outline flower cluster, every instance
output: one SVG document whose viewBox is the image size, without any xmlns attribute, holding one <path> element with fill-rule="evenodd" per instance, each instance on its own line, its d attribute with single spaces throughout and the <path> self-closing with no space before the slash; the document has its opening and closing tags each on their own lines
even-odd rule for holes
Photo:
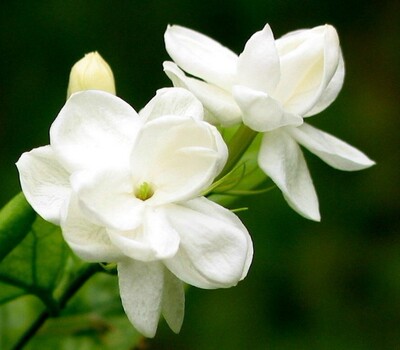
<svg viewBox="0 0 400 350">
<path fill-rule="evenodd" d="M 304 119 L 325 109 L 336 97 L 343 83 L 344 65 L 336 30 L 329 25 L 293 32 L 275 41 L 271 28 L 267 25 L 249 39 L 242 53 L 238 56 L 209 37 L 180 26 L 169 26 L 165 34 L 166 48 L 174 62 L 164 62 L 164 70 L 176 87 L 161 89 L 139 113 L 115 95 L 114 78 L 108 64 L 96 53 L 90 54 L 76 64 L 71 72 L 67 101 L 50 128 L 50 144 L 23 154 L 17 163 L 23 192 L 31 205 L 45 220 L 61 226 L 64 238 L 73 251 L 86 262 L 117 263 L 122 303 L 129 320 L 145 336 L 154 337 L 161 313 L 173 331 L 180 332 L 184 313 L 184 283 L 207 289 L 232 287 L 247 275 L 253 254 L 252 242 L 246 228 L 233 212 L 210 200 L 205 195 L 226 170 L 227 160 L 236 157 L 230 153 L 217 127 L 241 125 L 263 135 L 258 157 L 258 165 L 275 183 L 293 208 L 308 219 L 319 220 L 318 200 L 299 143 L 335 168 L 346 170 L 364 169 L 374 163 L 364 154 L 344 142 L 305 123 Z"/>
</svg>

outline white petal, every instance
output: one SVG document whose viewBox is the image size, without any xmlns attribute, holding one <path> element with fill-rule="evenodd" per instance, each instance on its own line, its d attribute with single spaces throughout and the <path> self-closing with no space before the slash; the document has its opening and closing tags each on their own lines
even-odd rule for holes
<svg viewBox="0 0 400 350">
<path fill-rule="evenodd" d="M 214 124 L 220 124 L 223 126 L 230 126 L 241 122 L 241 111 L 234 100 L 230 92 L 214 85 L 200 80 L 188 77 L 172 62 L 164 62 L 163 64 L 164 70 L 175 86 L 184 88 L 190 91 L 200 100 L 204 107 L 212 116 L 212 120 L 207 119 L 205 115 L 205 120 Z"/>
<path fill-rule="evenodd" d="M 243 115 L 243 123 L 252 129 L 261 132 L 269 131 L 288 125 L 292 125 L 296 126 L 301 124 L 303 120 L 299 115 L 286 113 L 279 102 L 264 92 L 254 90 L 244 86 L 235 85 L 232 90 L 235 99 L 242 111 Z"/>
<path fill-rule="evenodd" d="M 203 119 L 203 107 L 201 103 L 193 94 L 186 90 L 181 88 L 165 88 L 157 91 L 156 95 L 139 113 L 142 118 L 147 122 L 153 119 L 167 115 L 183 116 L 201 120 Z"/>
<path fill-rule="evenodd" d="M 220 222 L 224 222 L 229 225 L 234 225 L 236 228 L 245 233 L 244 235 L 247 241 L 246 247 L 247 245 L 246 259 L 244 265 L 243 272 L 240 280 L 244 279 L 247 275 L 249 269 L 252 262 L 253 254 L 253 245 L 251 237 L 246 228 L 241 221 L 238 216 L 231 211 L 226 209 L 222 206 L 211 201 L 205 198 L 199 198 L 195 201 L 191 201 L 191 208 L 203 213 L 212 212 L 212 217 Z"/>
<path fill-rule="evenodd" d="M 161 311 L 164 279 L 164 267 L 159 262 L 146 263 L 131 260 L 128 260 L 118 263 L 118 272 L 120 293 L 123 307 L 130 321 L 137 330 L 146 337 L 154 337 L 156 332 Z"/>
<path fill-rule="evenodd" d="M 137 186 L 145 182 L 149 183 L 154 189 L 154 196 L 148 199 L 149 203 L 157 204 L 187 199 L 198 195 L 200 191 L 209 186 L 227 159 L 227 150 L 221 136 L 214 127 L 203 121 L 173 116 L 166 116 L 146 123 L 138 136 L 132 155 L 131 165 L 134 182 Z"/>
<path fill-rule="evenodd" d="M 27 200 L 37 213 L 46 220 L 54 224 L 59 225 L 61 218 L 61 211 L 63 207 L 67 205 L 70 195 L 69 174 L 58 162 L 51 147 L 49 146 L 44 146 L 22 154 L 20 158 L 16 164 L 19 172 L 21 185 L 22 189 Z"/>
<path fill-rule="evenodd" d="M 259 90 L 268 94 L 272 94 L 279 81 L 280 75 L 280 67 L 279 58 L 275 44 L 273 34 L 269 25 L 267 24 L 264 29 L 254 34 L 253 35 L 246 44 L 244 50 L 239 56 L 237 72 L 237 84 L 246 86 L 255 90 Z"/>
<path fill-rule="evenodd" d="M 327 24 L 323 26 L 324 34 L 324 71 L 323 84 L 321 84 L 321 94 L 324 91 L 335 75 L 337 71 L 341 60 L 343 60 L 338 34 L 335 28 L 331 25 Z"/>
<path fill-rule="evenodd" d="M 214 40 L 200 33 L 190 29 L 175 25 L 167 27 L 164 37 L 167 52 L 176 64 L 190 74 L 228 90 L 233 83 L 236 73 L 237 59 L 237 55 Z"/>
<path fill-rule="evenodd" d="M 162 313 L 165 319 L 169 326 L 175 333 L 179 333 L 183 322 L 184 314 L 185 295 L 183 283 L 166 268 L 164 271 L 164 286 L 162 304 Z"/>
<path fill-rule="evenodd" d="M 85 91 L 74 94 L 70 97 L 51 126 L 50 133 L 50 143 L 60 162 L 68 171 L 82 170 L 101 167 L 105 164 L 109 165 L 114 164 L 121 166 L 128 163 L 131 150 L 136 134 L 142 123 L 136 112 L 125 102 L 116 96 L 100 91 Z"/>
<path fill-rule="evenodd" d="M 337 69 L 340 58 L 340 51 L 339 40 L 335 29 L 331 26 L 326 25 L 313 28 L 314 29 L 297 31 L 282 38 L 277 40 L 276 43 L 280 56 L 281 68 L 281 79 L 277 87 L 274 97 L 281 101 L 287 111 L 301 115 L 308 113 L 318 102 L 321 96 L 327 87 Z"/>
<path fill-rule="evenodd" d="M 162 207 L 154 208 L 149 207 L 146 211 L 144 226 L 145 236 L 150 245 L 155 252 L 155 259 L 162 259 L 169 258 L 175 255 L 178 250 L 180 239 L 178 234 L 171 226 Z"/>
<path fill-rule="evenodd" d="M 120 249 L 123 254 L 128 257 L 132 259 L 144 262 L 149 262 L 159 260 L 155 258 L 156 252 L 152 248 L 147 239 L 143 226 L 140 226 L 135 229 L 128 231 L 122 231 L 110 229 L 107 229 L 107 232 L 113 244 Z"/>
<path fill-rule="evenodd" d="M 252 245 L 245 227 L 232 212 L 204 198 L 198 198 L 179 205 L 172 205 L 168 207 L 168 214 L 171 224 L 178 232 L 181 238 L 180 249 L 174 258 L 164 260 L 167 267 L 179 278 L 185 282 L 201 288 L 226 288 L 237 284 L 247 273 L 252 257 Z"/>
<path fill-rule="evenodd" d="M 335 100 L 339 93 L 343 85 L 344 80 L 345 70 L 344 59 L 341 53 L 337 69 L 334 75 L 323 92 L 322 93 L 317 102 L 314 106 L 310 111 L 306 113 L 305 117 L 311 116 L 317 114 L 325 109 Z"/>
<path fill-rule="evenodd" d="M 302 152 L 294 139 L 283 130 L 278 130 L 264 134 L 258 160 L 260 168 L 270 177 L 280 189 L 289 205 L 300 214 L 309 219 L 319 221 L 320 217 L 318 205 L 318 199 Z"/>
<path fill-rule="evenodd" d="M 86 219 L 78 205 L 76 197 L 73 197 L 69 205 L 67 214 L 61 224 L 63 236 L 66 241 L 76 255 L 86 261 L 93 262 L 114 262 L 120 260 L 124 255 L 116 246 L 112 244 L 104 227 L 92 223 Z"/>
<path fill-rule="evenodd" d="M 134 192 L 133 183 L 129 174 L 125 171 L 111 170 L 105 170 L 96 172 L 82 172 L 74 174 L 71 178 L 71 183 L 74 190 L 78 194 L 79 203 L 86 216 L 92 221 L 102 226 L 119 230 L 130 230 L 139 226 L 142 222 L 142 215 L 144 208 L 143 201 L 135 197 Z"/>
<path fill-rule="evenodd" d="M 341 140 L 308 124 L 304 124 L 297 128 L 290 128 L 290 133 L 296 141 L 305 147 L 311 152 L 315 154 L 331 166 L 340 170 L 354 171 L 364 169 L 375 164 L 375 162 L 368 158 L 365 154 Z"/>
<path fill-rule="evenodd" d="M 133 259 L 141 261 L 151 261 L 169 258 L 175 255 L 179 247 L 180 238 L 177 232 L 172 228 L 167 219 L 162 207 L 153 208 L 149 206 L 144 210 L 142 217 L 143 224 L 135 229 L 128 231 L 108 230 L 112 242 L 127 256 Z"/>
</svg>

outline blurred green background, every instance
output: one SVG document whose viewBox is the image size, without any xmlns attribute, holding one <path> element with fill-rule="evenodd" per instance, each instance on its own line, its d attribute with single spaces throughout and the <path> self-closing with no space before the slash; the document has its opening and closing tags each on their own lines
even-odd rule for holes
<svg viewBox="0 0 400 350">
<path fill-rule="evenodd" d="M 69 71 L 72 65 L 87 52 L 98 50 L 111 66 L 115 75 L 118 94 L 138 110 L 154 95 L 156 89 L 171 85 L 162 72 L 162 62 L 168 58 L 163 45 L 163 34 L 167 24 L 180 24 L 205 33 L 239 53 L 250 36 L 269 22 L 277 38 L 289 31 L 329 23 L 334 24 L 340 35 L 347 71 L 343 90 L 332 106 L 312 119 L 311 123 L 345 140 L 364 151 L 378 163 L 374 168 L 357 173 L 345 173 L 334 170 L 310 154 L 306 156 L 320 200 L 322 223 L 314 223 L 301 218 L 288 207 L 277 190 L 245 201 L 250 210 L 240 214 L 252 235 L 255 246 L 254 261 L 248 277 L 234 289 L 207 291 L 191 288 L 187 294 L 185 321 L 180 335 L 176 336 L 162 323 L 156 338 L 149 343 L 151 349 L 400 349 L 400 276 L 399 183 L 400 15 L 400 1 L 305 0 L 301 1 L 278 0 L 184 1 L 173 0 L 119 1 L 92 0 L 88 1 L 3 1 L 0 7 L 0 205 L 4 204 L 19 191 L 17 172 L 14 164 L 22 152 L 48 143 L 48 129 L 65 101 Z"/>
</svg>

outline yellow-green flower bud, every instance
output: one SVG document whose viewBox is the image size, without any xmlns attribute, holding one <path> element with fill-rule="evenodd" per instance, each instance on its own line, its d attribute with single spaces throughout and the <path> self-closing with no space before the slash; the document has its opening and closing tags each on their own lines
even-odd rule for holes
<svg viewBox="0 0 400 350">
<path fill-rule="evenodd" d="M 92 52 L 87 54 L 73 66 L 71 70 L 67 94 L 67 99 L 75 92 L 86 90 L 102 90 L 114 94 L 116 94 L 114 78 L 111 68 L 98 52 Z"/>
</svg>

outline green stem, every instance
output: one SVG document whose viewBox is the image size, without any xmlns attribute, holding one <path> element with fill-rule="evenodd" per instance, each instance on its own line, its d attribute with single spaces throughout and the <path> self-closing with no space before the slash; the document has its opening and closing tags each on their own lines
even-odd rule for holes
<svg viewBox="0 0 400 350">
<path fill-rule="evenodd" d="M 17 344 L 13 347 L 13 350 L 18 350 L 23 349 L 23 348 L 26 344 L 36 333 L 45 322 L 50 316 L 50 314 L 46 308 L 39 316 L 19 340 Z"/>
<path fill-rule="evenodd" d="M 102 270 L 101 266 L 98 264 L 87 264 L 79 271 L 76 277 L 65 290 L 61 295 L 57 301 L 58 305 L 58 310 L 61 311 L 66 305 L 69 300 L 83 285 L 86 281 L 96 273 Z M 22 336 L 12 350 L 18 350 L 22 349 L 27 343 L 37 332 L 49 317 L 55 317 L 58 315 L 51 314 L 48 309 L 45 309 L 34 322 L 27 330 Z"/>
<path fill-rule="evenodd" d="M 230 140 L 228 144 L 228 148 L 229 154 L 227 162 L 225 166 L 219 175 L 216 179 L 217 180 L 221 178 L 230 172 L 234 168 L 253 141 L 258 133 L 255 131 L 247 127 L 246 125 L 242 124 Z"/>
</svg>

